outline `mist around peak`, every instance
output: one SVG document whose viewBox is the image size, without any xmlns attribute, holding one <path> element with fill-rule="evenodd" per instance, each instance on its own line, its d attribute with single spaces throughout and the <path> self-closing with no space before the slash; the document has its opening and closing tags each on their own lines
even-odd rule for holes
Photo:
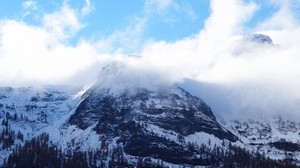
<svg viewBox="0 0 300 168">
<path fill-rule="evenodd" d="M 268 5 L 275 7 L 269 16 L 255 22 L 255 17 L 266 4 L 259 1 L 229 0 L 224 1 L 212 0 L 210 4 L 210 15 L 204 20 L 204 24 L 197 32 L 183 38 L 172 41 L 147 38 L 147 25 L 154 19 L 158 19 L 152 12 L 158 12 L 159 16 L 176 6 L 177 2 L 170 2 L 161 6 L 159 2 L 151 5 L 146 4 L 142 10 L 143 17 L 136 16 L 133 23 L 119 29 L 104 37 L 98 39 L 88 38 L 81 38 L 76 43 L 71 43 L 72 39 L 77 38 L 86 26 L 84 19 L 89 13 L 84 10 L 77 10 L 66 2 L 54 11 L 46 12 L 39 15 L 36 26 L 25 21 L 12 18 L 2 18 L 0 22 L 0 86 L 10 86 L 15 87 L 50 84 L 55 85 L 84 85 L 97 81 L 101 85 L 107 87 L 150 87 L 176 84 L 188 79 L 207 84 L 226 90 L 223 101 L 233 105 L 230 111 L 245 117 L 245 114 L 269 114 L 280 113 L 287 116 L 299 116 L 300 101 L 300 73 L 299 69 L 300 63 L 299 55 L 300 31 L 299 14 L 298 10 L 299 2 L 291 0 L 283 1 L 268 1 Z M 110 76 L 105 67 L 114 62 L 120 62 L 126 66 L 107 69 L 115 69 Z M 228 112 L 222 110 L 218 112 L 227 117 Z M 140 57 L 132 57 L 136 54 Z M 217 89 L 210 92 L 216 92 Z"/>
</svg>

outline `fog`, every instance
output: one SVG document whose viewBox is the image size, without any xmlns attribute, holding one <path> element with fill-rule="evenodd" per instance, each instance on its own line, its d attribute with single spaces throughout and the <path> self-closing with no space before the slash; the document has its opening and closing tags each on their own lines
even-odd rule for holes
<svg viewBox="0 0 300 168">
<path fill-rule="evenodd" d="M 279 114 L 283 116 L 298 117 L 300 106 L 300 41 L 299 10 L 300 2 L 293 0 L 268 0 L 268 4 L 276 7 L 277 11 L 264 20 L 257 22 L 255 26 L 250 27 L 246 25 L 261 7 L 256 1 L 230 0 L 210 0 L 211 15 L 205 20 L 205 26 L 198 33 L 173 42 L 163 41 L 143 40 L 139 39 L 147 21 L 147 17 L 139 18 L 125 30 L 120 30 L 102 39 L 94 40 L 81 39 L 78 43 L 72 45 L 67 42 L 85 27 L 80 18 L 92 11 L 90 2 L 86 0 L 86 4 L 79 13 L 65 2 L 59 10 L 43 15 L 40 26 L 28 24 L 22 21 L 7 19 L 0 20 L 0 86 L 20 86 L 38 84 L 74 84 L 83 85 L 96 80 L 103 67 L 114 62 L 120 62 L 129 69 L 124 77 L 123 82 L 128 78 L 127 83 L 132 83 L 145 84 L 155 80 L 155 83 L 179 84 L 205 100 L 219 116 L 227 118 L 247 116 L 251 117 L 266 118 Z M 264 45 L 253 42 L 246 42 L 243 38 L 254 33 L 259 33 L 269 36 L 273 41 L 273 45 Z M 146 4 L 145 14 L 154 11 L 162 12 L 171 1 L 165 2 L 153 1 L 152 5 Z M 129 51 L 137 56 L 129 55 Z M 119 40 L 116 47 L 115 40 Z M 158 8 L 153 10 L 147 8 Z M 131 40 L 126 40 L 129 36 Z"/>
</svg>

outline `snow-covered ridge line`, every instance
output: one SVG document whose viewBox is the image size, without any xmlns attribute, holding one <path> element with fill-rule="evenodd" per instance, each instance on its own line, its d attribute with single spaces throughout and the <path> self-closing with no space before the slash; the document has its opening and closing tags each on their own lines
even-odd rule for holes
<svg viewBox="0 0 300 168">
<path fill-rule="evenodd" d="M 75 152 L 83 152 L 90 151 L 98 153 L 99 163 L 109 164 L 116 152 L 132 164 L 138 164 L 142 156 L 146 162 L 153 161 L 172 167 L 189 166 L 193 165 L 201 167 L 206 160 L 213 156 L 216 150 L 229 151 L 230 146 L 234 145 L 252 151 L 259 151 L 274 159 L 280 159 L 291 158 L 296 162 L 300 151 L 284 151 L 281 146 L 298 144 L 300 123 L 284 120 L 277 120 L 272 123 L 267 123 L 255 121 L 233 122 L 223 125 L 219 124 L 209 106 L 201 99 L 192 95 L 183 89 L 176 86 L 151 89 L 138 87 L 123 88 L 117 93 L 109 88 L 104 88 L 96 83 L 80 89 L 76 88 L 52 87 L 36 88 L 0 88 L 0 121 L 2 125 L 0 131 L 9 130 L 3 141 L 0 141 L 0 146 L 5 150 L 0 150 L 0 162 L 4 162 L 18 144 L 23 145 L 26 141 L 45 133 L 49 136 L 50 144 L 54 145 L 64 153 L 70 155 Z M 280 142 L 284 137 L 287 143 Z M 8 139 L 13 138 L 12 143 Z M 184 158 L 178 163 L 181 158 Z"/>
<path fill-rule="evenodd" d="M 3 87 L 0 88 L 0 121 L 2 124 L 0 131 L 4 131 L 8 127 L 11 133 L 16 134 L 22 134 L 22 140 L 18 139 L 14 139 L 11 146 L 5 147 L 0 143 L 1 148 L 6 150 L 0 150 L 1 162 L 9 155 L 17 144 L 24 144 L 25 141 L 37 136 L 44 132 L 49 132 L 47 133 L 58 131 L 59 127 L 62 123 L 61 121 L 66 122 L 70 114 L 71 116 L 72 110 L 75 111 L 76 107 L 81 100 L 81 96 L 73 97 L 81 91 L 78 87 L 64 86 L 40 86 L 38 87 L 23 87 L 19 88 Z M 6 127 L 3 123 L 7 123 Z"/>
</svg>

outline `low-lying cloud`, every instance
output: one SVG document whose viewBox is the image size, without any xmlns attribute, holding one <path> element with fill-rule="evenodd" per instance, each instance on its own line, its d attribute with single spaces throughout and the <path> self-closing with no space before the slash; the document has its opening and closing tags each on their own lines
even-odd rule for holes
<svg viewBox="0 0 300 168">
<path fill-rule="evenodd" d="M 98 73 L 102 67 L 113 61 L 121 61 L 129 66 L 141 67 L 143 73 L 158 75 L 157 80 L 172 83 L 179 83 L 187 79 L 195 81 L 203 88 L 193 88 L 193 94 L 199 95 L 209 102 L 212 107 L 224 117 L 229 116 L 249 116 L 268 117 L 275 114 L 294 116 L 299 116 L 300 102 L 300 47 L 300 34 L 299 17 L 297 12 L 300 2 L 291 0 L 284 1 L 276 0 L 269 0 L 270 5 L 276 5 L 279 9 L 265 20 L 260 22 L 254 27 L 248 27 L 247 24 L 255 13 L 261 7 L 254 1 L 232 0 L 211 0 L 211 13 L 205 24 L 204 28 L 198 33 L 174 42 L 144 40 L 140 34 L 135 37 L 134 33 L 143 33 L 142 29 L 146 29 L 148 18 L 139 18 L 133 30 L 127 29 L 119 35 L 115 33 L 102 39 L 91 41 L 83 39 L 73 46 L 68 43 L 84 27 L 79 18 L 90 13 L 92 6 L 88 0 L 82 11 L 78 12 L 64 3 L 60 10 L 43 16 L 40 26 L 30 25 L 21 21 L 5 19 L 0 21 L 0 86 L 13 85 L 18 86 L 36 83 L 45 84 L 64 84 L 73 83 L 84 84 L 97 79 Z M 261 33 L 272 37 L 274 45 L 263 45 L 252 43 L 245 43 L 242 38 L 254 33 Z M 161 12 L 170 5 L 177 5 L 172 0 L 161 2 L 157 1 L 150 1 L 145 4 L 156 3 L 157 10 L 145 9 L 145 14 L 150 11 L 156 11 Z M 128 46 L 138 57 L 124 55 Z M 120 42 L 116 47 L 111 41 L 119 38 Z M 142 43 L 142 46 L 136 46 L 136 52 L 132 46 Z M 127 34 L 133 39 L 128 41 Z M 123 49 L 122 40 L 126 43 Z M 134 45 L 130 45 L 131 40 Z"/>
</svg>

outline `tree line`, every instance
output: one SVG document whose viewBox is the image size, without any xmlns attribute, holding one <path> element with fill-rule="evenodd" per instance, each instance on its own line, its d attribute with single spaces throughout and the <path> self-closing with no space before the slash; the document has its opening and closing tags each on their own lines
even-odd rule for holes
<svg viewBox="0 0 300 168">
<path fill-rule="evenodd" d="M 71 168 L 75 167 L 80 168 L 86 168 L 107 167 L 111 168 L 116 167 L 126 167 L 131 168 L 135 167 L 142 168 L 150 167 L 163 168 L 167 167 L 163 160 L 160 158 L 156 158 L 157 162 L 153 162 L 149 157 L 137 157 L 136 163 L 130 162 L 126 159 L 122 145 L 120 144 L 112 149 L 108 149 L 108 142 L 103 139 L 98 149 L 85 151 L 65 151 L 59 147 L 53 144 L 49 140 L 49 136 L 46 132 L 34 138 L 29 141 L 25 141 L 24 145 L 16 145 L 16 146 L 5 162 L 3 167 L 8 168 L 28 167 L 35 168 L 41 168 L 45 167 L 50 168 Z M 298 167 L 287 161 L 279 161 L 268 158 L 258 152 L 251 152 L 238 146 L 230 145 L 226 147 L 215 146 L 212 148 L 204 144 L 199 146 L 193 143 L 188 143 L 186 147 L 198 154 L 207 163 L 204 165 L 208 165 L 212 167 L 251 168 L 294 168 Z M 182 164 L 182 167 L 189 167 L 192 165 L 186 165 Z"/>
</svg>

